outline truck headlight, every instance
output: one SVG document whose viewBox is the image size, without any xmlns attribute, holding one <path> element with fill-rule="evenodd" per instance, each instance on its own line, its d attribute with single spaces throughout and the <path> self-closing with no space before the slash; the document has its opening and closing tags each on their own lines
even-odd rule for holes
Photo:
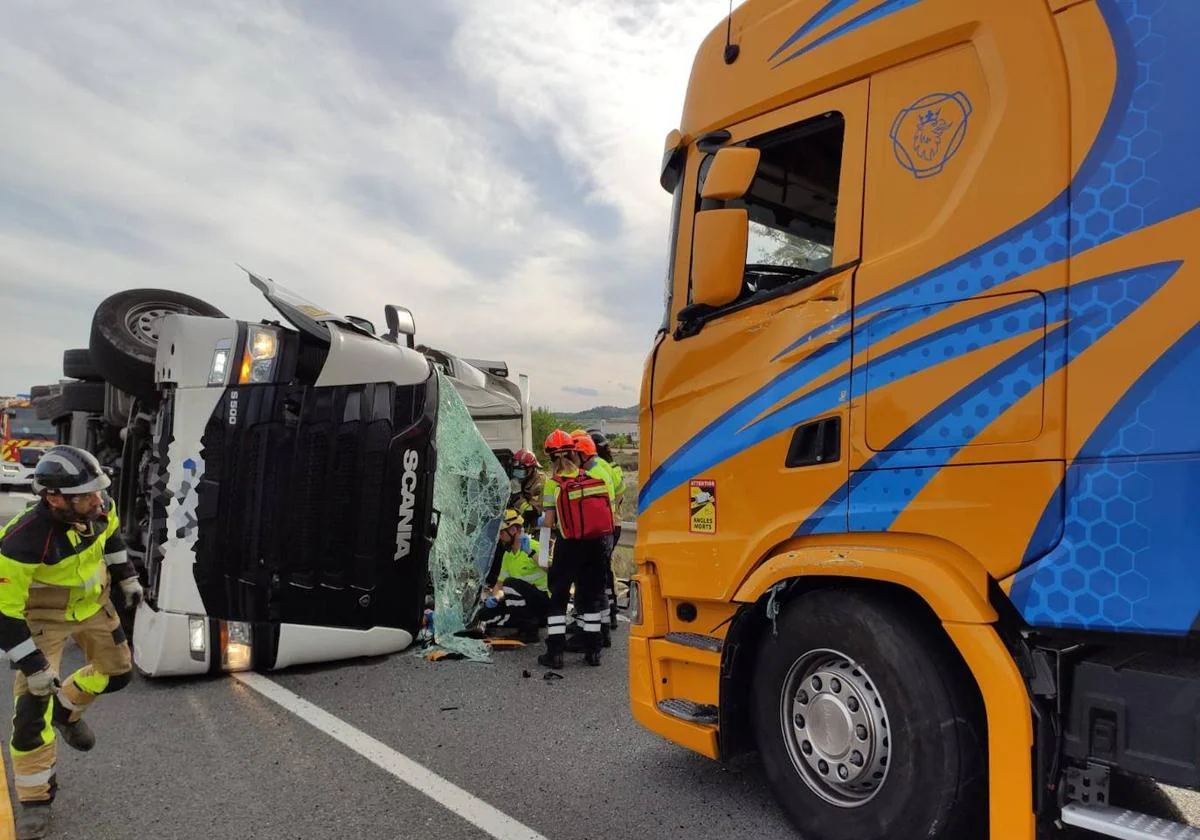
<svg viewBox="0 0 1200 840">
<path fill-rule="evenodd" d="M 252 627 L 249 622 L 221 621 L 220 639 L 222 668 L 226 671 L 240 671 L 249 670 L 252 665 Z"/>
<path fill-rule="evenodd" d="M 227 382 L 232 345 L 232 339 L 224 339 L 215 344 L 208 380 L 208 385 L 223 385 Z"/>
<path fill-rule="evenodd" d="M 239 384 L 263 383 L 272 381 L 278 352 L 278 335 L 272 330 L 257 326 L 250 326 L 247 337 L 247 342 L 239 377 Z"/>
<path fill-rule="evenodd" d="M 206 652 L 208 628 L 205 618 L 192 615 L 189 619 L 189 652 L 192 659 L 199 661 L 204 661 Z"/>
</svg>

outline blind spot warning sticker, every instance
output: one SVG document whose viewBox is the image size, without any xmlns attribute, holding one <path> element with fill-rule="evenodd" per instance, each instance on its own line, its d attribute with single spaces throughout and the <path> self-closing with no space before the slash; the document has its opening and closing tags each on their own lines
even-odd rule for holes
<svg viewBox="0 0 1200 840">
<path fill-rule="evenodd" d="M 716 533 L 716 484 L 714 480 L 694 479 L 690 483 L 690 518 L 689 531 L 693 533 L 703 533 L 712 534 Z"/>
</svg>

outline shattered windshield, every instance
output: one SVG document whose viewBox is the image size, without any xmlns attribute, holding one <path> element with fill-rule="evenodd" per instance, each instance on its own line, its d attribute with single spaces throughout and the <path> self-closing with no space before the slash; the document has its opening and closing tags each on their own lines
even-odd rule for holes
<svg viewBox="0 0 1200 840">
<path fill-rule="evenodd" d="M 480 434 L 461 396 L 448 378 L 438 370 L 439 394 L 438 421 L 435 434 L 437 458 L 434 482 L 434 507 L 440 514 L 430 560 L 430 574 L 433 586 L 435 643 L 439 646 L 472 659 L 489 659 L 488 645 L 478 640 L 454 635 L 465 629 L 478 601 L 481 585 L 489 570 L 509 489 L 509 477 Z"/>
</svg>

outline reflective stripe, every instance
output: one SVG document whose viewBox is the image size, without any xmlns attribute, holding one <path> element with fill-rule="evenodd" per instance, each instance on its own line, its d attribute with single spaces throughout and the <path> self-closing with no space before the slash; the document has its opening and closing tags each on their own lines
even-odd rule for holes
<svg viewBox="0 0 1200 840">
<path fill-rule="evenodd" d="M 552 615 L 547 618 L 547 625 L 566 625 L 566 615 Z"/>
<path fill-rule="evenodd" d="M 104 555 L 105 564 L 110 566 L 122 564 L 127 562 L 127 552 L 123 549 L 119 550 L 119 551 Z"/>
<path fill-rule="evenodd" d="M 14 662 L 18 661 L 38 650 L 36 645 L 32 638 L 28 638 L 16 645 L 7 652 L 9 659 Z"/>
<path fill-rule="evenodd" d="M 108 686 L 110 677 L 106 674 L 100 673 L 94 673 L 81 675 L 76 674 L 73 679 L 76 685 L 82 690 L 94 695 L 99 695 L 103 693 Z"/>
<path fill-rule="evenodd" d="M 100 579 L 100 571 L 98 568 L 97 571 L 81 584 L 81 588 L 87 590 L 98 584 Z"/>
<path fill-rule="evenodd" d="M 547 630 L 547 635 L 566 635 L 566 627 L 563 625 L 548 625 Z"/>
<path fill-rule="evenodd" d="M 601 624 L 598 622 L 589 622 L 584 624 L 583 628 L 584 632 L 593 633 L 597 633 L 601 632 Z"/>
<path fill-rule="evenodd" d="M 582 616 L 582 620 L 585 622 L 599 622 L 601 619 L 603 614 L 599 612 L 594 612 L 592 613 L 584 613 Z"/>
<path fill-rule="evenodd" d="M 526 600 L 522 599 L 508 598 L 510 599 L 506 599 L 506 604 L 511 607 L 522 607 L 527 605 Z"/>
<path fill-rule="evenodd" d="M 32 787 L 49 783 L 55 774 L 55 770 L 52 766 L 50 769 L 31 774 L 24 775 L 14 774 L 14 784 L 21 787 Z"/>
</svg>

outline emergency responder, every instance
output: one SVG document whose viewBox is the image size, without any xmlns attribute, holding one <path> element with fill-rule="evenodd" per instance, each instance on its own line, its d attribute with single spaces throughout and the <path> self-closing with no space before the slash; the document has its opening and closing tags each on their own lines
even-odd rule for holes
<svg viewBox="0 0 1200 840">
<path fill-rule="evenodd" d="M 570 434 L 575 442 L 581 467 L 588 474 L 605 482 L 613 511 L 614 525 L 618 519 L 615 497 L 615 485 L 610 466 L 598 457 L 597 449 L 590 435 L 582 429 L 577 429 Z M 612 581 L 612 553 L 615 546 L 615 538 L 611 537 L 606 540 L 605 561 L 605 593 L 601 607 L 602 619 L 603 613 L 615 607 L 615 593 Z M 601 634 L 602 647 L 611 647 L 611 625 L 602 621 Z M 576 640 L 571 640 L 568 644 L 567 650 L 577 650 L 582 648 Z"/>
<path fill-rule="evenodd" d="M 544 447 L 553 460 L 554 473 L 546 482 L 544 497 L 544 519 L 540 534 L 539 566 L 550 569 L 551 610 L 547 620 L 546 652 L 537 659 L 543 666 L 561 669 L 566 641 L 566 611 L 573 584 L 575 589 L 575 608 L 583 623 L 585 663 L 598 667 L 601 659 L 601 628 L 606 540 L 611 534 L 611 501 L 607 483 L 581 471 L 576 441 L 563 430 L 556 429 L 547 438 Z M 549 566 L 547 547 L 550 528 L 558 527 L 553 566 Z"/>
<path fill-rule="evenodd" d="M 509 476 L 512 482 L 512 487 L 508 507 L 516 510 L 522 516 L 526 529 L 536 528 L 543 511 L 543 495 L 545 475 L 536 456 L 532 451 L 522 448 L 514 454 Z"/>
<path fill-rule="evenodd" d="M 613 456 L 609 442 L 604 434 L 598 430 L 589 429 L 588 433 L 596 447 L 598 459 L 608 466 L 613 481 L 615 498 L 615 512 L 613 541 L 614 547 L 619 544 L 622 532 L 622 510 L 624 498 L 627 489 L 622 468 L 617 463 Z M 618 610 L 615 587 L 615 576 L 610 557 L 606 585 L 606 593 L 609 604 L 609 625 L 611 629 L 618 629 Z"/>
<path fill-rule="evenodd" d="M 57 789 L 55 728 L 70 747 L 84 752 L 93 748 L 96 738 L 81 715 L 98 696 L 124 688 L 131 680 L 131 652 L 110 597 L 110 581 L 116 581 L 131 608 L 142 599 L 142 589 L 118 531 L 118 516 L 105 492 L 111 481 L 94 456 L 83 449 L 60 445 L 46 450 L 34 470 L 33 487 L 41 500 L 0 529 L 0 645 L 19 671 L 14 681 L 15 709 L 10 747 L 16 791 L 22 807 L 17 819 L 18 838 L 42 838 L 47 831 L 51 805 Z M 73 639 L 86 657 L 85 665 L 60 683 L 58 669 L 66 640 Z"/>
<path fill-rule="evenodd" d="M 517 510 L 509 509 L 505 511 L 491 569 L 485 581 L 488 595 L 483 608 L 479 612 L 478 619 L 484 628 L 510 627 L 519 630 L 518 639 L 527 642 L 538 642 L 540 628 L 545 621 L 550 609 L 550 594 L 547 571 L 538 566 L 535 558 L 540 546 L 538 541 L 530 539 L 524 532 L 524 522 Z"/>
</svg>

